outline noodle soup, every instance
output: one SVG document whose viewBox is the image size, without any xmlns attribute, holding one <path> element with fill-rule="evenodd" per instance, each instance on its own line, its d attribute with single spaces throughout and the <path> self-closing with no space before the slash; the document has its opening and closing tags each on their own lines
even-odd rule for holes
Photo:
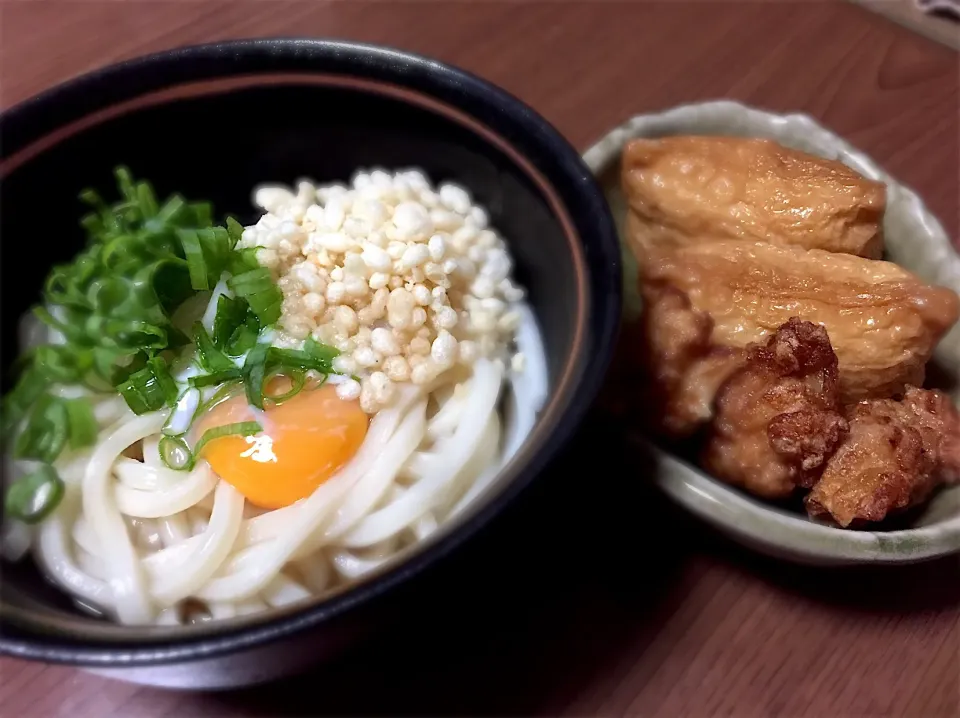
<svg viewBox="0 0 960 718">
<path fill-rule="evenodd" d="M 84 608 L 125 624 L 182 624 L 252 613 L 318 595 L 359 579 L 428 537 L 483 492 L 531 430 L 547 395 L 546 367 L 538 327 L 513 276 L 509 244 L 489 224 L 488 214 L 457 184 L 432 185 L 418 170 L 357 172 L 349 184 L 257 187 L 253 201 L 264 214 L 253 226 L 214 222 L 211 207 L 175 196 L 159 203 L 149 186 L 119 169 L 120 201 L 109 205 L 91 191 L 82 196 L 94 211 L 82 220 L 90 244 L 72 263 L 52 270 L 42 305 L 21 324 L 21 379 L 4 399 L 7 475 L 3 551 L 9 561 L 32 555 L 47 576 Z"/>
</svg>

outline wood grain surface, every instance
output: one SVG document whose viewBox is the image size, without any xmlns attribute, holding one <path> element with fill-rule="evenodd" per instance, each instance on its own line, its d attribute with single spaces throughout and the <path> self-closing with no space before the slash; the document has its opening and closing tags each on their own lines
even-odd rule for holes
<svg viewBox="0 0 960 718">
<path fill-rule="evenodd" d="M 636 458 L 609 454 L 599 423 L 585 442 L 599 453 L 580 452 L 581 473 L 563 481 L 549 476 L 522 504 L 456 560 L 464 579 L 456 590 L 443 581 L 424 611 L 307 677 L 224 695 L 165 692 L 112 682 L 70 669 L 0 659 L 0 716 L 42 717 L 472 714 L 699 716 L 960 716 L 960 565 L 954 560 L 894 570 L 816 570 L 789 566 L 749 554 L 694 522 L 642 487 L 643 466 L 611 477 L 596 469 Z M 57 2 L 37 1 L 0 3 L 0 105 L 6 107 L 78 73 L 131 56 L 173 46 L 232 37 L 279 35 L 333 36 L 384 43 L 438 57 L 480 74 L 532 104 L 581 149 L 630 115 L 689 101 L 726 97 L 777 110 L 809 112 L 883 163 L 890 172 L 920 192 L 954 238 L 960 229 L 960 67 L 956 53 L 855 6 L 829 2 L 376 2 L 183 1 Z"/>
</svg>

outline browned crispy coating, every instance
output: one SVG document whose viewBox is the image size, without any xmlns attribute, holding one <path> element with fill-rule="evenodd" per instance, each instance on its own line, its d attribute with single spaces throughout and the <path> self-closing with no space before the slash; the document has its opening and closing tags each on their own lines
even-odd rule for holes
<svg viewBox="0 0 960 718">
<path fill-rule="evenodd" d="M 651 255 L 644 267 L 645 281 L 670 284 L 686 294 L 693 310 L 708 314 L 712 321 L 711 343 L 739 349 L 764 340 L 792 316 L 824 326 L 838 358 L 842 401 L 847 404 L 866 398 L 885 398 L 902 392 L 907 384 L 918 385 L 923 382 L 925 365 L 941 337 L 957 321 L 960 305 L 957 294 L 945 288 L 931 286 L 895 264 L 825 251 L 783 247 L 757 242 L 728 241 L 689 245 Z"/>
<path fill-rule="evenodd" d="M 882 520 L 891 513 L 902 510 L 925 500 L 938 484 L 960 478 L 960 418 L 949 397 L 940 392 L 909 387 L 901 401 L 890 399 L 863 401 L 848 408 L 849 434 L 826 465 L 821 477 L 804 501 L 811 516 L 827 516 L 843 527 Z"/>
<path fill-rule="evenodd" d="M 769 140 L 731 137 L 678 136 L 655 139 L 638 139 L 626 144 L 622 164 L 622 185 L 629 205 L 628 232 L 634 250 L 642 256 L 653 246 L 670 247 L 715 240 L 735 239 L 847 253 L 877 259 L 883 250 L 882 217 L 886 205 L 884 184 L 867 179 L 841 163 L 790 149 Z"/>
<path fill-rule="evenodd" d="M 716 397 L 713 431 L 703 455 L 703 465 L 717 477 L 764 498 L 785 498 L 799 485 L 810 485 L 847 431 L 839 402 L 837 358 L 823 327 L 793 318 L 780 327 L 766 343 L 749 347 L 744 365 L 724 383 Z"/>
<path fill-rule="evenodd" d="M 710 340 L 712 321 L 708 315 L 692 310 L 689 301 L 683 292 L 667 285 L 648 285 L 642 287 L 644 303 L 635 356 L 643 370 L 646 395 L 643 404 L 647 427 L 670 438 L 682 438 L 690 435 L 711 418 L 713 400 L 719 386 L 742 362 L 742 351 L 712 346 Z"/>
</svg>

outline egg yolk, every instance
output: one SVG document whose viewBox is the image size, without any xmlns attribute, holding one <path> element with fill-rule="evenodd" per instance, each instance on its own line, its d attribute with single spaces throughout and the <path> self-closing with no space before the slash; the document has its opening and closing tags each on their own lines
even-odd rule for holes
<svg viewBox="0 0 960 718">
<path fill-rule="evenodd" d="M 268 405 L 259 419 L 241 395 L 216 405 L 198 424 L 197 437 L 212 428 L 245 421 L 259 421 L 264 431 L 254 436 L 227 436 L 211 440 L 200 452 L 216 474 L 233 486 L 253 504 L 268 509 L 284 507 L 308 496 L 354 456 L 365 438 L 369 417 L 360 409 L 359 402 L 339 399 L 333 386 L 326 385 L 314 390 L 303 390 L 290 399 L 278 405 Z M 270 395 L 280 395 L 287 388 L 274 382 L 267 390 Z"/>
</svg>

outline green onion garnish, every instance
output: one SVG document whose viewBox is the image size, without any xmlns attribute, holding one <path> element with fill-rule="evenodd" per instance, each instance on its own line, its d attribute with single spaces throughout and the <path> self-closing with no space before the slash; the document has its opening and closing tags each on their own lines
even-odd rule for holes
<svg viewBox="0 0 960 718">
<path fill-rule="evenodd" d="M 268 359 L 271 364 L 282 368 L 293 369 L 313 370 L 325 374 L 333 373 L 332 361 L 340 354 L 336 349 L 319 343 L 309 337 L 302 350 L 271 348 Z"/>
<path fill-rule="evenodd" d="M 257 256 L 260 247 L 251 247 L 240 250 L 235 250 L 232 255 L 227 270 L 232 275 L 236 276 L 260 267 Z"/>
<path fill-rule="evenodd" d="M 206 290 L 210 288 L 208 280 L 208 272 L 206 262 L 204 258 L 199 236 L 196 230 L 190 229 L 177 230 L 177 236 L 181 243 L 187 262 L 192 288 L 196 290 Z"/>
<path fill-rule="evenodd" d="M 236 331 L 245 324 L 248 316 L 248 305 L 246 301 L 240 298 L 234 298 L 221 294 L 218 299 L 213 328 L 213 343 L 221 350 L 227 349 Z"/>
<path fill-rule="evenodd" d="M 267 371 L 266 366 L 267 358 L 270 348 L 267 344 L 258 344 L 248 352 L 242 371 L 242 376 L 248 404 L 263 410 L 263 387 Z"/>
<path fill-rule="evenodd" d="M 248 403 L 256 408 L 263 409 L 264 398 L 274 398 L 264 396 L 264 386 L 267 376 L 276 373 L 288 373 L 294 375 L 308 371 L 315 371 L 322 374 L 333 374 L 332 361 L 339 353 L 336 349 L 319 343 L 311 338 L 304 343 L 304 348 L 300 350 L 276 348 L 261 344 L 253 348 L 247 355 L 242 372 L 243 381 Z M 276 400 L 282 401 L 290 397 L 282 396 Z"/>
<path fill-rule="evenodd" d="M 186 206 L 185 200 L 180 195 L 172 195 L 164 204 L 158 212 L 155 218 L 156 222 L 160 224 L 178 224 L 177 220 L 181 217 Z"/>
<path fill-rule="evenodd" d="M 182 438 L 171 436 L 163 436 L 158 445 L 158 449 L 161 460 L 166 467 L 178 471 L 187 471 L 191 470 L 195 464 L 195 458 L 193 453 Z"/>
<path fill-rule="evenodd" d="M 89 401 L 83 398 L 64 400 L 67 418 L 69 443 L 71 448 L 78 449 L 95 444 L 98 432 L 98 427 L 92 407 Z"/>
<path fill-rule="evenodd" d="M 194 376 L 189 379 L 189 384 L 194 387 L 199 388 L 210 386 L 216 386 L 228 382 L 238 380 L 242 378 L 242 370 L 235 368 L 205 375 Z"/>
<path fill-rule="evenodd" d="M 176 401 L 177 390 L 164 361 L 157 356 L 148 361 L 147 366 L 131 374 L 116 386 L 117 391 L 122 395 L 130 408 L 138 415 L 152 411 L 156 411 Z"/>
<path fill-rule="evenodd" d="M 85 386 L 99 392 L 117 391 L 137 415 L 177 405 L 181 393 L 167 366 L 174 352 L 190 342 L 181 324 L 173 325 L 173 316 L 184 303 L 218 283 L 225 274 L 236 297 L 220 297 L 211 334 L 194 330 L 198 359 L 208 375 L 191 379 L 191 388 L 235 382 L 251 373 L 261 406 L 264 375 L 292 363 L 259 351 L 260 359 L 241 372 L 230 357 L 253 353 L 256 360 L 259 332 L 279 320 L 282 296 L 269 271 L 258 266 L 256 248 L 236 250 L 244 227 L 231 217 L 221 227 L 213 224 L 213 207 L 207 202 L 189 202 L 177 194 L 160 201 L 149 182 L 137 181 L 125 167 L 115 169 L 118 201 L 109 204 L 95 190 L 84 190 L 79 197 L 90 209 L 80 222 L 88 240 L 85 247 L 71 262 L 52 268 L 44 285 L 42 305 L 34 309 L 38 318 L 62 336 L 62 342 L 40 346 L 18 359 L 19 380 L 2 401 L 2 440 L 12 439 L 16 456 L 52 463 L 67 445 L 77 449 L 95 442 L 98 431 L 91 404 L 85 399 L 62 399 L 49 393 L 53 384 Z"/>
<path fill-rule="evenodd" d="M 256 315 L 252 312 L 248 312 L 244 323 L 238 327 L 231 335 L 224 348 L 224 351 L 231 356 L 239 356 L 247 352 L 255 346 L 260 330 L 260 323 Z"/>
<path fill-rule="evenodd" d="M 261 267 L 235 276 L 228 280 L 227 286 L 239 296 L 247 296 L 268 290 L 274 287 L 269 270 Z"/>
<path fill-rule="evenodd" d="M 148 360 L 147 367 L 151 370 L 158 385 L 164 396 L 164 405 L 169 406 L 174 404 L 178 398 L 179 392 L 178 388 L 170 373 L 165 361 L 161 357 L 155 356 Z"/>
<path fill-rule="evenodd" d="M 18 381 L 13 390 L 4 397 L 2 405 L 2 430 L 4 443 L 24 417 L 30 408 L 44 393 L 48 385 L 48 381 L 35 366 L 31 365 L 22 372 Z"/>
<path fill-rule="evenodd" d="M 54 469 L 45 464 L 32 473 L 19 479 L 8 488 L 5 501 L 5 511 L 10 516 L 30 524 L 38 523 L 48 516 L 59 504 L 64 494 L 64 484 Z"/>
<path fill-rule="evenodd" d="M 194 456 L 200 456 L 203 449 L 208 443 L 216 439 L 231 436 L 250 436 L 262 432 L 262 427 L 258 422 L 252 421 L 229 424 L 209 429 L 205 432 L 194 447 L 193 452 Z"/>
<path fill-rule="evenodd" d="M 274 284 L 268 269 L 260 267 L 234 276 L 227 283 L 228 287 L 239 297 L 246 299 L 263 327 L 272 324 L 278 320 L 280 316 L 282 301 L 282 294 L 280 289 Z"/>
<path fill-rule="evenodd" d="M 44 395 L 34 405 L 24 429 L 17 438 L 14 450 L 14 458 L 33 459 L 47 463 L 53 462 L 67 443 L 69 430 L 67 410 L 63 400 L 49 395 Z"/>
<path fill-rule="evenodd" d="M 228 216 L 225 221 L 226 229 L 231 241 L 232 245 L 236 245 L 242 237 L 244 228 L 233 216 Z"/>
<path fill-rule="evenodd" d="M 289 375 L 291 383 L 291 387 L 288 391 L 278 395 L 270 395 L 265 393 L 264 397 L 274 403 L 278 404 L 288 400 L 299 393 L 303 388 L 306 376 L 305 371 L 295 370 L 280 375 Z"/>
<path fill-rule="evenodd" d="M 219 372 L 228 371 L 236 368 L 234 364 L 214 343 L 199 320 L 193 327 L 193 338 L 198 350 L 200 366 L 209 372 Z"/>
</svg>

